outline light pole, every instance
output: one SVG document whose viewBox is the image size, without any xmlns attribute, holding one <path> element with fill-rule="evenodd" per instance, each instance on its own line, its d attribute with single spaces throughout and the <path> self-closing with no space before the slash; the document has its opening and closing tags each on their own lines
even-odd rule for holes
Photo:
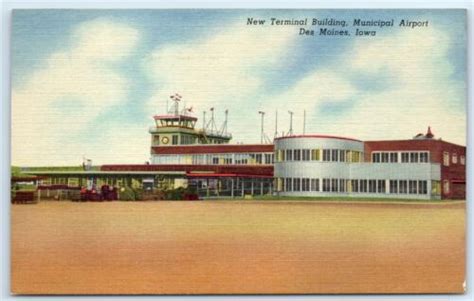
<svg viewBox="0 0 474 301">
<path fill-rule="evenodd" d="M 265 112 L 261 111 L 257 112 L 261 115 L 261 144 L 263 144 L 264 138 L 264 118 Z"/>
</svg>

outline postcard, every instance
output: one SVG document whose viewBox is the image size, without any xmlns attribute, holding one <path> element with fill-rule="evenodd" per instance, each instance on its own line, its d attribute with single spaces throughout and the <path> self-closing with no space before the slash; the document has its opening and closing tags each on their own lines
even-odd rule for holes
<svg viewBox="0 0 474 301">
<path fill-rule="evenodd" d="M 466 268 L 466 11 L 461 9 L 107 9 L 22 9 L 13 11 L 11 87 L 11 293 L 16 295 L 189 294 L 309 294 L 464 293 Z"/>
</svg>

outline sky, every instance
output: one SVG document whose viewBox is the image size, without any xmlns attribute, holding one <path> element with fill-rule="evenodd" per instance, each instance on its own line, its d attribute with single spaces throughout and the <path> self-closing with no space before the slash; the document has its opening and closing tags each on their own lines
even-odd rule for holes
<svg viewBox="0 0 474 301">
<path fill-rule="evenodd" d="M 229 110 L 228 130 L 233 134 L 232 143 L 260 143 L 260 110 L 265 112 L 265 133 L 270 139 L 274 138 L 276 111 L 278 135 L 289 131 L 289 110 L 293 111 L 293 133 L 303 133 L 303 116 L 306 111 L 305 133 L 346 136 L 362 140 L 410 139 L 430 126 L 437 138 L 464 145 L 466 140 L 466 23 L 465 10 L 16 10 L 13 15 L 12 32 L 12 166 L 81 165 L 83 157 L 92 159 L 93 164 L 141 164 L 149 160 L 150 135 L 147 129 L 154 124 L 152 115 L 165 113 L 169 96 L 178 92 L 183 96 L 182 105 L 192 107 L 201 127 L 202 112 L 214 107 L 217 126 L 223 122 L 225 110 Z M 350 31 L 351 36 L 322 36 L 317 26 L 302 26 L 315 31 L 315 36 L 300 35 L 300 26 L 270 26 L 270 18 L 287 19 L 326 19 L 345 20 L 350 24 L 347 28 L 331 27 Z M 365 20 L 394 20 L 396 26 L 364 28 L 360 30 L 376 30 L 376 36 L 356 36 L 352 21 L 358 18 Z M 427 27 L 411 28 L 397 26 L 401 19 L 429 22 Z M 265 26 L 247 25 L 248 18 L 267 19 Z"/>
</svg>

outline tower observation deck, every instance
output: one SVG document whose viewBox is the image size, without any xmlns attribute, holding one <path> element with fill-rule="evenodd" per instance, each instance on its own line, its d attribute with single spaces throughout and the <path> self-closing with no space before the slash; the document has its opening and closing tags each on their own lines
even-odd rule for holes
<svg viewBox="0 0 474 301">
<path fill-rule="evenodd" d="M 198 118 L 190 115 L 193 113 L 192 107 L 180 110 L 181 95 L 177 94 L 170 96 L 173 102 L 172 106 L 167 110 L 167 114 L 153 116 L 155 123 L 149 130 L 152 139 L 151 144 L 152 147 L 162 147 L 184 145 L 213 144 L 228 144 L 232 137 L 227 131 L 227 109 L 225 112 L 225 121 L 220 129 L 216 128 L 214 117 L 214 108 L 210 108 L 211 114 L 211 118 L 207 123 L 203 118 L 203 127 L 199 129 L 195 128 Z M 205 111 L 204 116 L 205 119 Z"/>
</svg>

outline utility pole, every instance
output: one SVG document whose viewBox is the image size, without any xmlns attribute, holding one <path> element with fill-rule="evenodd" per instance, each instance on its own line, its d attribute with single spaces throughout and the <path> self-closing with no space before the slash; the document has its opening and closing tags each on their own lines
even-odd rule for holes
<svg viewBox="0 0 474 301">
<path fill-rule="evenodd" d="M 288 112 L 290 115 L 290 125 L 289 134 L 290 136 L 293 135 L 293 113 L 292 111 L 288 111 Z"/>
<path fill-rule="evenodd" d="M 278 112 L 276 109 L 275 114 L 275 128 L 274 139 L 277 138 L 278 134 L 278 126 L 277 128 L 278 122 Z"/>
<path fill-rule="evenodd" d="M 261 144 L 263 144 L 264 138 L 264 118 L 265 112 L 261 111 L 257 112 L 261 115 Z"/>
</svg>

